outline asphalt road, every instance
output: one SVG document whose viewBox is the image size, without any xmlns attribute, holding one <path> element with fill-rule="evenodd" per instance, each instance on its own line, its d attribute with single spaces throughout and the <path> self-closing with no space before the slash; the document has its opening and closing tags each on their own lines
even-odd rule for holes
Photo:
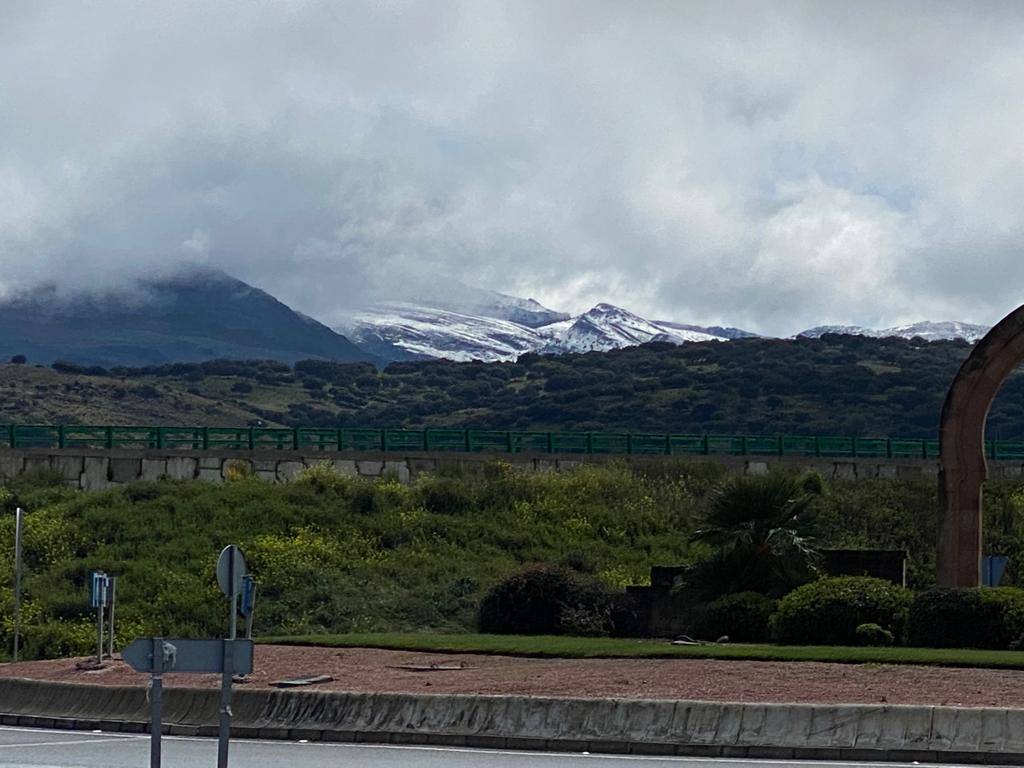
<svg viewBox="0 0 1024 768">
<path fill-rule="evenodd" d="M 848 768 L 870 765 L 865 763 L 782 761 L 746 761 L 699 758 L 672 758 L 518 752 L 434 747 L 410 747 L 234 740 L 231 745 L 231 765 L 246 768 L 279 768 L 284 765 L 312 768 Z M 149 763 L 149 736 L 0 727 L 0 768 L 145 768 Z M 163 768 L 209 768 L 216 763 L 216 740 L 164 737 L 163 742 Z M 897 764 L 886 764 L 886 768 L 902 768 Z"/>
</svg>

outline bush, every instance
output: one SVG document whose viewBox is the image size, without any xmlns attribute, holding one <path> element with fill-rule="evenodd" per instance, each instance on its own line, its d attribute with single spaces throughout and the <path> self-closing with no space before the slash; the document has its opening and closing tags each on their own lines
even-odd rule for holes
<svg viewBox="0 0 1024 768">
<path fill-rule="evenodd" d="M 457 478 L 430 476 L 422 476 L 414 485 L 415 497 L 424 508 L 430 512 L 445 514 L 465 514 L 472 511 L 475 506 L 472 490 L 465 481 Z"/>
<path fill-rule="evenodd" d="M 252 464 L 248 461 L 244 461 L 236 460 L 229 463 L 225 470 L 224 475 L 226 481 L 231 482 L 236 482 L 257 477 Z"/>
<path fill-rule="evenodd" d="M 479 628 L 481 632 L 498 634 L 553 635 L 571 634 L 578 635 L 607 635 L 611 629 L 611 597 L 607 590 L 596 581 L 584 579 L 566 569 L 551 565 L 533 564 L 525 567 L 502 580 L 485 595 L 479 610 Z"/>
<path fill-rule="evenodd" d="M 870 646 L 887 646 L 892 645 L 894 641 L 894 637 L 893 633 L 874 623 L 864 623 L 856 627 L 855 634 L 859 645 Z"/>
<path fill-rule="evenodd" d="M 84 655 L 95 650 L 96 635 L 95 626 L 87 620 L 71 621 L 55 620 L 32 626 L 27 626 L 23 631 L 22 650 L 24 659 L 59 658 Z"/>
<path fill-rule="evenodd" d="M 857 626 L 868 623 L 876 624 L 892 633 L 896 640 L 903 639 L 913 593 L 905 588 L 884 580 L 870 577 L 837 577 L 821 579 L 798 588 L 783 598 L 772 621 L 775 637 L 780 642 L 798 644 L 851 645 L 858 643 Z"/>
<path fill-rule="evenodd" d="M 755 592 L 740 592 L 726 595 L 712 602 L 707 606 L 704 617 L 704 633 L 709 639 L 725 635 L 733 642 L 765 642 L 770 638 L 769 621 L 778 606 L 778 601 Z"/>
<path fill-rule="evenodd" d="M 333 462 L 325 460 L 306 467 L 295 475 L 291 482 L 302 485 L 308 485 L 320 494 L 346 492 L 353 484 L 351 478 L 341 473 Z M 373 486 L 365 483 L 361 488 L 367 491 L 371 497 L 370 505 L 372 506 Z"/>
<path fill-rule="evenodd" d="M 1016 588 L 997 588 L 980 587 L 961 589 L 937 588 L 919 594 L 910 606 L 909 639 L 912 645 L 931 647 L 964 647 L 1006 649 L 1024 635 L 1024 590 Z"/>
</svg>

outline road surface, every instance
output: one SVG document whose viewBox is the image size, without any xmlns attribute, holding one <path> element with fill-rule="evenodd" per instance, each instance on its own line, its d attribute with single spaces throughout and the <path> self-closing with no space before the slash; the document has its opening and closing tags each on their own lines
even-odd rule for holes
<svg viewBox="0 0 1024 768">
<path fill-rule="evenodd" d="M 502 751 L 457 748 L 233 740 L 231 746 L 231 764 L 240 768 L 279 768 L 284 765 L 312 768 L 858 768 L 871 764 L 850 762 L 752 761 L 727 759 L 646 757 Z M 149 763 L 149 737 L 145 735 L 64 731 L 8 727 L 0 727 L 0 768 L 145 768 Z M 211 739 L 163 737 L 163 765 L 167 768 L 208 768 L 216 763 L 216 741 Z M 885 764 L 886 768 L 901 768 L 900 764 Z"/>
</svg>

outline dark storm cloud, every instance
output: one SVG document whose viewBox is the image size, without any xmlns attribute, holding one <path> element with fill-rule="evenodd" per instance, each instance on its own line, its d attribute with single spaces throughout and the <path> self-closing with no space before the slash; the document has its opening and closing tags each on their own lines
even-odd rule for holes
<svg viewBox="0 0 1024 768">
<path fill-rule="evenodd" d="M 523 295 L 572 311 L 606 299 L 652 317 L 738 324 L 780 334 L 823 321 L 889 325 L 925 317 L 991 321 L 1022 300 L 1024 227 L 1018 214 L 1024 176 L 1022 33 L 1024 13 L 1013 3 L 890 3 L 322 2 L 129 3 L 114 0 L 95 4 L 7 2 L 0 9 L 0 282 L 8 289 L 50 279 L 67 289 L 109 284 L 194 262 L 214 264 L 327 321 L 367 299 L 409 294 L 448 278 Z"/>
</svg>

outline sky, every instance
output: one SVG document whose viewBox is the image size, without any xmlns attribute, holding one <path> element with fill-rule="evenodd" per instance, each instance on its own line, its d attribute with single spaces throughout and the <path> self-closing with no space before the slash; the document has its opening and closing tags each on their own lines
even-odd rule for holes
<svg viewBox="0 0 1024 768">
<path fill-rule="evenodd" d="M 576 313 L 605 300 L 653 319 L 735 325 L 778 336 L 827 322 L 883 327 L 925 319 L 993 323 L 1024 301 L 1024 6 L 1018 2 L 684 2 L 680 0 L 259 1 L 175 2 L 6 0 L 0 4 L 0 293 L 52 282 L 65 291 L 102 288 L 199 264 L 221 268 L 328 324 L 370 301 L 418 298 L 457 282 L 535 299 L 555 309 Z"/>
</svg>

